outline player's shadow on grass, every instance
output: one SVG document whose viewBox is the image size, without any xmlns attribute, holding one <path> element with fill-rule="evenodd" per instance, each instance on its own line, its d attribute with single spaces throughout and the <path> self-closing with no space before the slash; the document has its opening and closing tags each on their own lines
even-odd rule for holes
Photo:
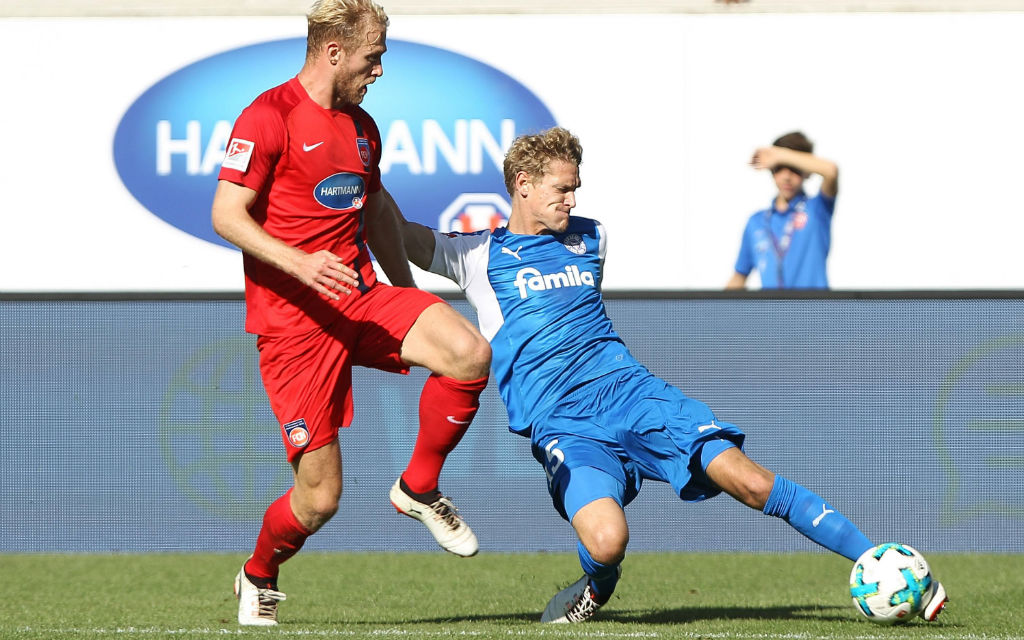
<svg viewBox="0 0 1024 640">
<path fill-rule="evenodd" d="M 851 617 L 845 607 L 831 606 L 810 606 L 770 607 L 681 607 L 673 609 L 651 610 L 631 609 L 602 609 L 593 620 L 597 622 L 607 621 L 623 623 L 658 624 L 676 624 L 712 620 L 794 620 L 803 619 L 811 621 L 849 621 Z M 417 620 L 404 622 L 431 623 L 516 621 L 521 622 L 539 622 L 539 612 L 519 613 L 480 615 L 471 615 Z"/>
<path fill-rule="evenodd" d="M 608 609 L 601 611 L 595 619 L 625 623 L 660 624 L 675 624 L 700 621 L 717 620 L 794 620 L 801 619 L 819 621 L 841 621 L 851 619 L 845 607 L 834 606 L 798 606 L 752 607 L 680 607 L 672 609 L 649 610 L 633 609 Z"/>
<path fill-rule="evenodd" d="M 485 614 L 416 619 L 414 620 L 403 619 L 402 623 L 420 623 L 435 624 L 457 622 L 498 622 L 502 621 L 515 622 L 539 622 L 540 612 L 532 612 L 527 613 Z"/>
</svg>

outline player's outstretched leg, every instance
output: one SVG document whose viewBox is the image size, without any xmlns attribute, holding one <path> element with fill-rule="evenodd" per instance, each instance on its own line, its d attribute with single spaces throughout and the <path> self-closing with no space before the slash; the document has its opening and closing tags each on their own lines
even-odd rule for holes
<svg viewBox="0 0 1024 640">
<path fill-rule="evenodd" d="M 849 520 L 818 495 L 798 484 L 776 475 L 772 489 L 762 511 L 767 515 L 775 516 L 784 520 L 809 539 L 830 550 L 854 561 L 863 553 L 873 546 L 872 542 Z"/>
<path fill-rule="evenodd" d="M 705 445 L 701 456 L 714 454 L 710 460 L 702 460 L 707 476 L 715 485 L 749 507 L 761 510 L 765 514 L 781 518 L 809 539 L 830 550 L 854 561 L 874 545 L 855 525 L 819 496 L 802 486 L 775 474 L 750 459 L 739 449 L 733 446 L 712 448 Z"/>
</svg>

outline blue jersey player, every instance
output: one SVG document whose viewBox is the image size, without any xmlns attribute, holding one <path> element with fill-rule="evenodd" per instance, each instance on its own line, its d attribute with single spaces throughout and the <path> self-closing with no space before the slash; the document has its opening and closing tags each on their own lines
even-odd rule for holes
<svg viewBox="0 0 1024 640">
<path fill-rule="evenodd" d="M 464 234 L 444 234 L 404 220 L 403 231 L 408 256 L 414 264 L 454 280 L 477 311 L 482 334 L 491 342 L 493 374 L 508 412 L 512 432 L 531 438 L 533 454 L 545 470 L 554 507 L 576 529 L 583 577 L 551 598 L 540 620 L 547 622 L 579 622 L 589 619 L 610 597 L 620 576 L 628 538 L 624 507 L 636 497 L 644 479 L 669 483 L 683 501 L 701 501 L 724 491 L 750 507 L 783 519 L 813 541 L 852 560 L 873 546 L 870 540 L 836 508 L 811 491 L 760 466 L 742 452 L 744 435 L 736 426 L 717 420 L 710 408 L 651 374 L 625 347 L 605 312 L 600 288 L 607 233 L 599 222 L 569 215 L 575 204 L 582 150 L 578 139 L 565 129 L 557 128 L 517 138 L 504 158 L 504 177 L 513 204 L 507 228 Z M 925 612 L 934 619 L 946 597 L 942 589 Z"/>
</svg>

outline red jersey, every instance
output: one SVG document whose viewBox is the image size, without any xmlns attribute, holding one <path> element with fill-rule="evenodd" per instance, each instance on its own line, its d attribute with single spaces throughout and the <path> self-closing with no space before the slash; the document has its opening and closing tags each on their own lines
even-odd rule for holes
<svg viewBox="0 0 1024 640">
<path fill-rule="evenodd" d="M 379 165 L 381 145 L 379 132 L 372 118 L 362 109 L 354 105 L 341 110 L 325 109 L 311 99 L 296 77 L 261 94 L 241 113 L 234 126 L 219 178 L 250 188 L 259 194 L 249 212 L 268 234 L 309 253 L 327 249 L 360 274 L 360 285 L 336 301 L 327 299 L 292 276 L 245 253 L 243 257 L 247 314 L 245 327 L 248 332 L 268 336 L 292 335 L 330 324 L 356 298 L 377 281 L 367 246 L 363 210 L 367 197 L 381 189 Z"/>
</svg>

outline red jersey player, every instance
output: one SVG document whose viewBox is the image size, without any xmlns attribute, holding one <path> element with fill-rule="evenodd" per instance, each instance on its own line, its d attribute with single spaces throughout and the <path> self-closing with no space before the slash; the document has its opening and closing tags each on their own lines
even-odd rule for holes
<svg viewBox="0 0 1024 640">
<path fill-rule="evenodd" d="M 294 473 L 294 487 L 268 507 L 252 554 L 235 579 L 240 625 L 277 625 L 279 565 L 299 551 L 305 540 L 336 514 L 342 490 L 342 467 L 337 429 L 349 425 L 352 417 L 351 371 L 354 364 L 407 374 L 413 364 L 431 370 L 421 395 L 419 432 L 409 465 L 392 487 L 389 498 L 399 512 L 422 521 L 444 549 L 464 557 L 477 553 L 477 538 L 436 486 L 442 465 L 473 419 L 490 369 L 490 347 L 473 325 L 438 297 L 415 288 L 397 223 L 397 206 L 380 183 L 380 135 L 372 118 L 359 106 L 369 86 L 381 75 L 388 17 L 372 0 L 317 0 L 309 13 L 306 61 L 296 77 L 260 95 L 237 119 L 228 145 L 212 207 L 213 229 L 244 252 L 247 331 L 257 334 L 261 373 Z M 393 286 L 377 281 L 370 259 L 370 248 Z"/>
</svg>

